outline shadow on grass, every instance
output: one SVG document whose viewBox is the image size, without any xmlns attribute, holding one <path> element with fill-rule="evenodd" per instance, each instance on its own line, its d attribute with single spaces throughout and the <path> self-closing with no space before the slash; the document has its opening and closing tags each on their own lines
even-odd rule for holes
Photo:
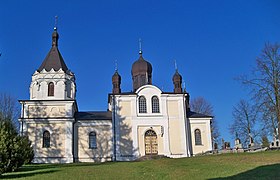
<svg viewBox="0 0 280 180">
<path fill-rule="evenodd" d="M 210 180 L 215 180 L 232 179 L 279 179 L 280 177 L 280 164 L 271 164 L 273 165 L 269 165 L 261 166 L 251 170 L 237 174 L 232 176 L 220 178 L 214 178 Z"/>
<path fill-rule="evenodd" d="M 10 179 L 23 178 L 33 176 L 40 174 L 46 174 L 53 173 L 59 171 L 60 168 L 75 167 L 92 166 L 107 165 L 114 164 L 111 162 L 107 162 L 105 163 L 81 163 L 63 164 L 35 164 L 25 165 L 18 170 L 19 171 L 8 173 L 6 173 L 1 176 L 0 175 L 0 179 Z"/>
<path fill-rule="evenodd" d="M 57 171 L 59 170 L 57 170 L 51 169 L 53 170 L 39 171 L 34 171 L 22 172 L 18 172 L 8 173 L 1 176 L 0 177 L 2 179 L 9 179 L 24 178 L 37 175 L 42 174 L 47 174 L 52 173 Z"/>
<path fill-rule="evenodd" d="M 54 164 L 28 164 L 30 165 L 25 165 L 18 169 L 16 172 L 22 172 L 35 171 L 47 169 L 54 168 L 58 167 Z"/>
</svg>

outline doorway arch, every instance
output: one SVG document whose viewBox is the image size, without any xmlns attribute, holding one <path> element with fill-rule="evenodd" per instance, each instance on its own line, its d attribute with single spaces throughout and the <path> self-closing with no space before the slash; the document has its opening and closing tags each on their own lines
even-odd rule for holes
<svg viewBox="0 0 280 180">
<path fill-rule="evenodd" d="M 158 143 L 157 136 L 155 131 L 150 129 L 145 132 L 145 155 L 157 155 L 158 153 Z"/>
</svg>

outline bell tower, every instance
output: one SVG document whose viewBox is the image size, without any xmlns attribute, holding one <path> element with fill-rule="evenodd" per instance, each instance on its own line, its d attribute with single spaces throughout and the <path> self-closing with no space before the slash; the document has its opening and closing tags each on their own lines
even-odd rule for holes
<svg viewBox="0 0 280 180">
<path fill-rule="evenodd" d="M 32 77 L 32 80 L 30 86 L 30 99 L 33 100 L 74 100 L 76 97 L 76 91 L 75 74 L 70 71 L 65 63 L 61 54 L 58 48 L 58 43 L 59 35 L 57 31 L 57 27 L 55 27 L 52 36 L 52 46 L 49 52 L 39 68 L 35 72 Z"/>
<path fill-rule="evenodd" d="M 69 70 L 62 57 L 58 49 L 58 43 L 59 35 L 57 31 L 57 26 L 55 26 L 52 35 L 52 46 L 46 57 L 39 68 L 35 72 L 32 76 L 32 80 L 30 86 L 30 100 L 20 100 L 21 106 L 22 107 L 21 116 L 19 119 L 20 125 L 20 130 L 22 135 L 27 135 L 32 143 L 34 150 L 34 158 L 33 163 L 72 163 L 74 159 L 73 149 L 74 145 L 73 133 L 75 118 L 75 114 L 78 110 L 76 99 L 76 90 L 75 75 Z"/>
</svg>

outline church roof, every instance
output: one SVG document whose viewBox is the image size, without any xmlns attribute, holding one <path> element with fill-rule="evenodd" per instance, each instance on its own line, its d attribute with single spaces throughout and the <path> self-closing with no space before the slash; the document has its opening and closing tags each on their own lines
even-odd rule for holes
<svg viewBox="0 0 280 180">
<path fill-rule="evenodd" d="M 112 112 L 110 111 L 89 111 L 85 112 L 76 112 L 75 114 L 75 118 L 78 120 L 112 120 Z"/>
<path fill-rule="evenodd" d="M 213 118 L 213 116 L 211 116 L 203 114 L 198 113 L 191 111 L 188 112 L 188 117 L 191 118 Z"/>
<path fill-rule="evenodd" d="M 65 73 L 68 69 L 63 59 L 63 58 L 58 49 L 58 40 L 59 36 L 57 32 L 57 29 L 55 28 L 53 33 L 52 36 L 52 47 L 47 55 L 45 59 L 41 65 L 38 70 L 40 73 L 44 68 L 46 71 L 50 71 L 52 68 L 56 71 L 57 71 L 61 68 Z"/>
</svg>

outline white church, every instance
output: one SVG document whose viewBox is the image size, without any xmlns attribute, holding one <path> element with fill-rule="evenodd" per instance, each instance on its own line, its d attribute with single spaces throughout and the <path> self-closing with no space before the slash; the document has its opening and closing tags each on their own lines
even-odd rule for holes
<svg viewBox="0 0 280 180">
<path fill-rule="evenodd" d="M 84 162 L 125 161 L 132 161 L 144 156 L 163 156 L 174 158 L 189 157 L 201 153 L 212 150 L 211 128 L 210 127 L 212 117 L 190 111 L 189 104 L 189 95 L 186 91 L 182 89 L 182 78 L 177 69 L 172 79 L 174 86 L 173 92 L 166 92 L 152 84 L 152 65 L 143 58 L 142 50 L 139 51 L 139 58 L 133 63 L 131 71 L 133 87 L 131 92 L 121 92 L 121 77 L 116 69 L 112 77 L 112 92 L 108 94 L 108 110 L 102 111 L 93 111 L 87 112 L 79 111 L 76 99 L 76 86 L 74 73 L 69 70 L 58 49 L 58 41 L 59 37 L 56 27 L 52 35 L 52 46 L 44 61 L 32 76 L 30 87 L 30 100 L 19 100 L 22 109 L 20 119 L 19 117 L 21 134 L 28 136 L 34 149 L 34 163 L 61 163 Z"/>
</svg>

